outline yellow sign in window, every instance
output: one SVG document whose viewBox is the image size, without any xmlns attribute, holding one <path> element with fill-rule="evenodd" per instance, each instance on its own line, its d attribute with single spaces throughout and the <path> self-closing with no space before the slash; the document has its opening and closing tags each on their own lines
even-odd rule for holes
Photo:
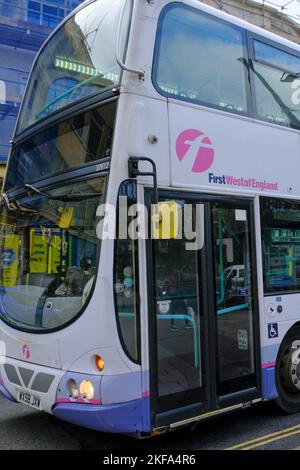
<svg viewBox="0 0 300 470">
<path fill-rule="evenodd" d="M 16 283 L 18 275 L 18 269 L 19 247 L 19 235 L 6 235 L 4 246 L 5 245 L 2 255 L 3 271 L 3 285 L 8 288 L 13 287 Z"/>
<path fill-rule="evenodd" d="M 36 230 L 32 229 L 30 233 L 30 248 L 31 246 L 30 255 L 30 273 L 46 273 L 48 270 L 48 241 L 46 235 L 36 234 Z"/>
<path fill-rule="evenodd" d="M 154 209 L 153 213 L 152 222 L 152 234 L 154 239 L 162 240 L 165 239 L 173 239 L 178 237 L 180 216 L 181 212 L 181 208 L 177 202 L 173 201 L 162 201 L 164 202 L 159 202 L 158 206 Z"/>
<path fill-rule="evenodd" d="M 73 207 L 63 208 L 59 224 L 59 228 L 64 229 L 69 229 L 71 225 L 73 218 L 74 213 L 74 209 Z"/>
</svg>

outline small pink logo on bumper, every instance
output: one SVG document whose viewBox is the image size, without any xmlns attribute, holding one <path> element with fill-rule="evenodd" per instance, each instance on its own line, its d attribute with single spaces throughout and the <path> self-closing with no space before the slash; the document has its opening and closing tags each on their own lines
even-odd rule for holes
<svg viewBox="0 0 300 470">
<path fill-rule="evenodd" d="M 182 161 L 187 155 L 191 157 L 194 161 L 192 171 L 198 173 L 207 171 L 213 163 L 214 159 L 214 151 L 211 140 L 201 131 L 194 129 L 187 129 L 180 134 L 177 140 L 176 145 L 176 151 L 179 161 Z"/>
<path fill-rule="evenodd" d="M 23 353 L 24 357 L 28 360 L 30 359 L 30 350 L 28 345 L 26 344 L 24 344 L 23 347 Z"/>
</svg>

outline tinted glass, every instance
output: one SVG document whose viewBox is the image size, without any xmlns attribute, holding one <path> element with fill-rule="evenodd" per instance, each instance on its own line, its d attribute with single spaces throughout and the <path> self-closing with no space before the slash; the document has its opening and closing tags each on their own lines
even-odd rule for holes
<svg viewBox="0 0 300 470">
<path fill-rule="evenodd" d="M 255 41 L 255 52 L 256 62 L 253 63 L 254 90 L 256 106 L 258 117 L 273 123 L 290 127 L 300 129 L 300 58 L 260 42 Z"/>
<path fill-rule="evenodd" d="M 246 56 L 244 31 L 234 26 L 227 24 L 197 10 L 176 4 L 165 9 L 160 20 L 156 51 L 156 61 L 154 73 L 154 80 L 161 91 L 165 94 L 184 100 L 190 100 L 229 111 L 241 113 L 247 113 L 246 70 L 244 61 Z"/>
<path fill-rule="evenodd" d="M 118 234 L 115 247 L 115 262 L 114 285 L 115 301 L 117 318 L 122 341 L 127 353 L 134 361 L 138 361 L 140 357 L 140 330 L 139 307 L 138 257 L 138 241 L 128 236 L 128 229 L 135 219 L 131 216 L 126 220 L 120 220 L 118 224 Z M 136 203 L 136 184 L 128 181 L 122 184 L 119 193 L 119 203 L 118 214 L 120 214 L 120 207 L 134 210 L 134 206 Z M 126 235 L 123 237 L 119 229 Z"/>
<path fill-rule="evenodd" d="M 261 216 L 264 265 L 264 284 L 266 292 L 275 292 L 295 290 L 300 291 L 300 202 L 267 198 L 261 199 Z"/>
<path fill-rule="evenodd" d="M 21 111 L 17 132 L 21 131 L 43 118 L 67 105 L 71 104 L 78 100 L 102 91 L 119 83 L 121 71 L 116 61 L 116 45 L 118 26 L 123 0 L 97 0 L 80 10 L 61 27 L 56 32 L 43 49 L 34 67 Z M 129 24 L 130 2 L 128 2 L 128 8 L 123 26 L 123 45 L 127 36 L 126 20 Z"/>
<path fill-rule="evenodd" d="M 187 235 L 191 235 L 197 226 L 196 221 L 196 206 L 190 203 L 190 211 L 183 212 L 179 215 L 181 228 L 186 222 L 185 232 L 176 239 L 165 239 L 153 240 L 154 266 L 154 273 L 153 288 L 155 295 L 155 308 L 157 335 L 157 361 L 158 383 L 158 394 L 160 398 L 179 393 L 184 394 L 189 391 L 202 387 L 202 372 L 200 352 L 200 337 L 203 333 L 202 317 L 203 313 L 202 279 L 199 266 L 202 261 L 202 250 L 191 249 Z M 176 201 L 182 209 L 187 201 Z M 172 408 L 172 401 L 165 397 L 168 407 Z M 202 214 L 203 210 L 199 204 L 198 210 Z M 199 221 L 203 225 L 203 215 Z M 192 231 L 188 233 L 188 226 Z"/>
<path fill-rule="evenodd" d="M 4 204 L 1 209 L 0 232 L 0 317 L 9 324 L 26 330 L 45 331 L 61 327 L 75 318 L 87 303 L 95 280 L 97 255 L 99 243 L 96 233 L 96 227 L 98 222 L 97 209 L 102 200 L 105 183 L 104 177 L 81 182 L 69 184 L 54 190 L 48 190 L 48 194 L 53 197 L 62 197 L 61 201 L 38 196 L 18 200 L 20 205 L 18 211 L 8 211 Z M 75 196 L 68 202 L 63 201 L 63 195 Z"/>
<path fill-rule="evenodd" d="M 12 153 L 9 162 L 5 186 L 6 191 L 33 181 L 42 178 L 105 158 L 110 157 L 112 144 L 113 129 L 116 109 L 115 103 L 109 104 L 76 116 L 53 126 L 46 130 L 36 135 L 19 146 Z"/>
<path fill-rule="evenodd" d="M 255 57 L 256 61 L 264 62 L 270 65 L 278 68 L 284 71 L 289 71 L 300 76 L 300 58 L 295 55 L 291 54 L 259 41 L 254 41 Z"/>
<path fill-rule="evenodd" d="M 252 272 L 249 215 L 248 210 L 238 206 L 215 202 L 212 208 L 212 221 L 213 251 L 215 286 L 215 301 L 218 347 L 218 386 L 220 395 L 233 392 L 237 389 L 247 388 L 255 384 L 254 342 L 253 331 L 254 312 L 253 303 Z"/>
</svg>

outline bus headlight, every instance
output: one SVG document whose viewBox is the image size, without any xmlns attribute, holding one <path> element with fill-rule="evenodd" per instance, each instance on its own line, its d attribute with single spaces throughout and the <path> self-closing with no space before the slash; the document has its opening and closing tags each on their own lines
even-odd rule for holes
<svg viewBox="0 0 300 470">
<path fill-rule="evenodd" d="M 90 401 L 94 399 L 94 387 L 92 383 L 88 380 L 85 380 L 81 382 L 80 387 L 80 393 L 83 399 L 88 400 Z"/>
<path fill-rule="evenodd" d="M 70 379 L 68 383 L 69 395 L 69 397 L 73 399 L 77 399 L 79 395 L 79 392 L 77 383 L 72 379 Z"/>
</svg>

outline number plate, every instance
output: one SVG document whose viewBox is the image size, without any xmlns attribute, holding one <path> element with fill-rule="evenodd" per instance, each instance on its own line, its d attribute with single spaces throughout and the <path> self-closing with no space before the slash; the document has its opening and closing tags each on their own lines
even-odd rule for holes
<svg viewBox="0 0 300 470">
<path fill-rule="evenodd" d="M 18 401 L 22 403 L 32 407 L 36 409 L 41 409 L 40 400 L 41 399 L 27 392 L 19 391 L 18 394 Z"/>
</svg>

